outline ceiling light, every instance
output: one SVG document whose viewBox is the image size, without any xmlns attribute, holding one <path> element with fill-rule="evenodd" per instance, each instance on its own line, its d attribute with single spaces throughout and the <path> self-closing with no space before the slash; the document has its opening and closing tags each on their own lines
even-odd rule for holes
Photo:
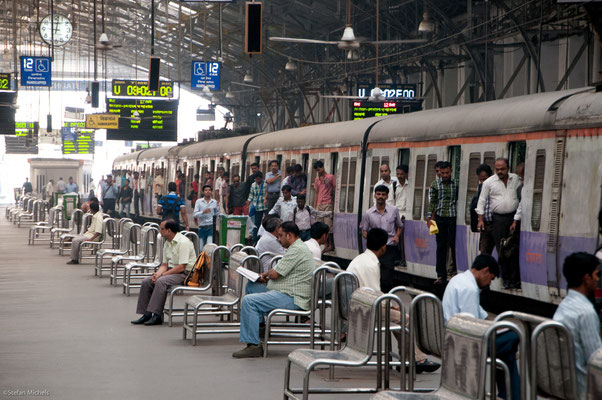
<svg viewBox="0 0 602 400">
<path fill-rule="evenodd" d="M 253 81 L 253 77 L 249 71 L 248 70 L 244 76 L 243 81 L 246 83 L 252 83 Z"/>
<path fill-rule="evenodd" d="M 91 93 L 88 93 L 85 99 L 85 103 L 87 104 L 91 104 L 92 100 L 92 98 L 90 94 Z"/>
<path fill-rule="evenodd" d="M 435 26 L 435 25 L 428 12 L 426 10 L 423 15 L 423 19 L 420 23 L 418 29 L 419 32 L 426 33 L 430 33 L 434 32 Z"/>
<path fill-rule="evenodd" d="M 99 43 L 105 45 L 109 44 L 109 40 L 108 35 L 104 32 L 100 34 Z"/>
<path fill-rule="evenodd" d="M 289 71 L 293 71 L 297 70 L 297 66 L 295 62 L 289 57 L 287 62 L 285 65 L 285 70 Z"/>
<path fill-rule="evenodd" d="M 356 40 L 353 29 L 352 27 L 348 25 L 348 26 L 345 27 L 344 32 L 342 36 L 341 41 L 350 42 L 350 41 L 354 41 Z"/>
<path fill-rule="evenodd" d="M 356 50 L 349 50 L 347 53 L 347 60 L 352 61 L 357 61 L 361 58 Z"/>
</svg>

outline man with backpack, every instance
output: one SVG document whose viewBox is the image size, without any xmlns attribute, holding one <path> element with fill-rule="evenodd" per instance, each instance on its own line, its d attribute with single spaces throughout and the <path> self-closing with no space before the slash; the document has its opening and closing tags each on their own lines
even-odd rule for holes
<svg viewBox="0 0 602 400">
<path fill-rule="evenodd" d="M 168 187 L 168 194 L 159 199 L 157 208 L 156 210 L 157 214 L 162 216 L 162 220 L 173 219 L 180 226 L 180 214 L 186 230 L 189 230 L 189 226 L 187 214 L 185 207 L 185 202 L 176 192 L 177 187 L 175 182 L 169 182 Z"/>
</svg>

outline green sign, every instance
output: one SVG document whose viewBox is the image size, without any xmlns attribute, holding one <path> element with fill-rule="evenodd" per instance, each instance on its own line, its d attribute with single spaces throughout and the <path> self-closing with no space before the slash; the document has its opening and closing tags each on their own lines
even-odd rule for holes
<svg viewBox="0 0 602 400">
<path fill-rule="evenodd" d="M 9 73 L 0 73 L 0 90 L 10 90 L 11 86 L 11 74 Z"/>
<path fill-rule="evenodd" d="M 148 89 L 148 81 L 134 80 L 114 80 L 112 82 L 112 95 L 122 97 L 158 97 L 169 98 L 173 97 L 173 81 L 159 81 L 159 91 L 152 91 Z"/>
</svg>

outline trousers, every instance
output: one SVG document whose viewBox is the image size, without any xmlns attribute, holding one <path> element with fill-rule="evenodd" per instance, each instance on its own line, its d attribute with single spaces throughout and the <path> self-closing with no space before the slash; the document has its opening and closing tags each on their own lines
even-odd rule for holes
<svg viewBox="0 0 602 400">
<path fill-rule="evenodd" d="M 88 241 L 89 239 L 88 237 L 81 235 L 83 236 L 78 236 L 72 239 L 71 246 L 71 260 L 75 260 L 79 261 L 79 250 L 81 246 L 81 245 L 84 241 Z M 101 240 L 99 236 L 95 241 Z"/>
<path fill-rule="evenodd" d="M 385 293 L 389 292 L 394 286 L 393 278 L 394 272 L 394 267 L 396 263 L 400 260 L 399 248 L 397 244 L 391 244 L 386 246 L 386 251 L 383 256 L 379 258 L 380 266 L 381 278 L 380 276 L 381 291 Z"/>
<path fill-rule="evenodd" d="M 514 332 L 511 331 L 496 335 L 496 357 L 506 364 L 510 373 L 511 391 L 512 399 L 520 399 L 520 378 L 518 372 L 516 354 L 519 343 L 519 338 Z M 507 398 L 504 376 L 503 372 L 498 372 L 496 375 L 496 382 L 498 390 L 498 395 L 503 399 Z"/>
<path fill-rule="evenodd" d="M 211 225 L 207 226 L 203 226 L 199 227 L 198 231 L 199 243 L 200 247 L 198 247 L 202 250 L 205 244 L 212 243 L 213 241 L 213 227 L 214 226 Z"/>
<path fill-rule="evenodd" d="M 242 300 L 241 310 L 240 341 L 244 343 L 256 345 L 260 344 L 259 329 L 259 325 L 267 314 L 271 311 L 277 308 L 296 310 L 301 310 L 294 302 L 294 297 L 274 290 L 267 291 L 267 286 L 255 283 L 247 285 L 247 293 Z"/>
<path fill-rule="evenodd" d="M 436 253 L 436 269 L 437 277 L 443 280 L 447 280 L 447 271 L 448 249 L 451 249 L 452 261 L 452 266 L 456 265 L 455 249 L 456 233 L 456 217 L 445 217 L 437 216 L 435 218 L 439 231 L 436 235 L 437 250 Z"/>
<path fill-rule="evenodd" d="M 480 233 L 479 246 L 479 250 L 481 254 L 485 254 L 490 255 L 495 247 L 495 240 L 493 237 L 493 226 L 491 222 L 484 222 L 484 230 Z"/>
<path fill-rule="evenodd" d="M 167 275 L 162 276 L 153 283 L 151 277 L 144 279 L 142 283 L 138 298 L 136 314 L 143 314 L 147 312 L 151 312 L 160 315 L 162 315 L 167 294 L 167 292 L 171 286 L 179 285 L 183 284 L 186 277 L 186 272 Z"/>
<path fill-rule="evenodd" d="M 494 213 L 492 220 L 492 234 L 495 241 L 495 246 L 498 253 L 498 261 L 501 271 L 501 276 L 505 283 L 507 282 L 514 283 L 520 283 L 519 255 L 519 251 L 513 252 L 513 256 L 509 258 L 504 256 L 504 252 L 500 252 L 500 246 L 501 240 L 509 235 L 510 227 L 514 220 L 514 213 L 506 214 L 498 214 Z"/>
</svg>

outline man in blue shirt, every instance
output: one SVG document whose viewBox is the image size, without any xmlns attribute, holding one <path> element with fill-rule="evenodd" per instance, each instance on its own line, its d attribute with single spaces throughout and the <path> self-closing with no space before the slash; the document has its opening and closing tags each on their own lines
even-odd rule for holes
<svg viewBox="0 0 602 400">
<path fill-rule="evenodd" d="M 176 186 L 175 182 L 169 182 L 168 187 L 168 195 L 162 197 L 158 200 L 157 211 L 156 209 L 157 214 L 162 216 L 162 220 L 172 219 L 179 225 L 180 224 L 179 219 L 181 215 L 186 230 L 189 230 L 189 225 L 184 200 L 180 198 L 176 192 Z"/>
<path fill-rule="evenodd" d="M 74 182 L 72 177 L 70 176 L 68 180 L 68 182 L 65 186 L 65 193 L 73 193 L 77 194 L 78 192 L 78 187 L 76 183 Z"/>
<path fill-rule="evenodd" d="M 118 195 L 118 191 L 117 187 L 113 183 L 113 179 L 111 175 L 107 175 L 106 181 L 101 185 L 101 203 L 100 203 L 103 207 L 103 211 L 109 215 L 113 216 L 115 212 L 115 205 L 116 199 Z"/>
<path fill-rule="evenodd" d="M 267 188 L 265 195 L 266 212 L 272 209 L 278 200 L 280 196 L 281 184 L 283 178 L 281 169 L 279 171 L 279 165 L 277 160 L 273 160 L 269 162 L 270 171 L 266 175 L 265 181 Z"/>
<path fill-rule="evenodd" d="M 198 234 L 201 250 L 204 246 L 204 245 L 213 241 L 213 217 L 218 215 L 219 211 L 219 207 L 217 201 L 212 198 L 212 187 L 209 185 L 204 185 L 202 188 L 203 197 L 197 200 L 194 209 L 193 216 L 198 219 Z"/>
<path fill-rule="evenodd" d="M 567 281 L 568 291 L 567 296 L 560 304 L 554 315 L 553 319 L 565 325 L 573 336 L 577 377 L 577 382 L 579 398 L 585 398 L 586 392 L 587 363 L 592 354 L 602 346 L 600 335 L 600 322 L 593 305 L 587 297 L 592 296 L 597 287 L 599 279 L 599 260 L 593 255 L 582 252 L 570 254 L 566 259 L 563 266 L 563 273 Z"/>
</svg>

